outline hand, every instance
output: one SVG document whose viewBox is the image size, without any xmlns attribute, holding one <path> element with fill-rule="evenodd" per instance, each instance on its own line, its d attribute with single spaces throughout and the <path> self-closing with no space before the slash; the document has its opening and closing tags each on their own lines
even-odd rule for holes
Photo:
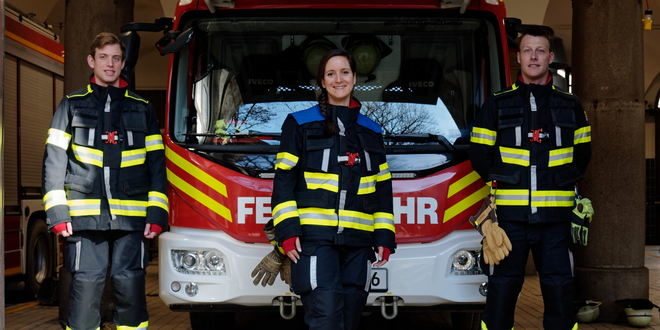
<svg viewBox="0 0 660 330">
<path fill-rule="evenodd" d="M 58 224 L 51 228 L 51 230 L 55 235 L 64 237 L 68 237 L 72 235 L 73 233 L 71 222 L 65 222 Z"/>
<path fill-rule="evenodd" d="M 289 259 L 295 263 L 297 263 L 297 262 L 300 258 L 299 252 L 302 252 L 300 240 L 298 236 L 294 236 L 285 240 L 282 244 L 282 247 L 289 258 Z"/>
<path fill-rule="evenodd" d="M 253 283 L 254 285 L 258 285 L 261 281 L 261 285 L 265 287 L 267 285 L 272 285 L 277 277 L 278 272 L 279 273 L 284 261 L 287 259 L 285 255 L 280 254 L 277 250 L 273 250 L 268 254 L 256 265 L 251 274 L 251 277 L 254 278 Z"/>
<path fill-rule="evenodd" d="M 389 257 L 391 253 L 390 249 L 386 247 L 380 246 L 378 246 L 377 249 L 378 261 L 372 266 L 376 267 L 380 267 L 384 265 L 389 261 Z"/>
<path fill-rule="evenodd" d="M 161 233 L 163 229 L 160 225 L 147 223 L 145 226 L 144 235 L 144 237 L 148 239 L 152 239 L 154 238 Z"/>
</svg>

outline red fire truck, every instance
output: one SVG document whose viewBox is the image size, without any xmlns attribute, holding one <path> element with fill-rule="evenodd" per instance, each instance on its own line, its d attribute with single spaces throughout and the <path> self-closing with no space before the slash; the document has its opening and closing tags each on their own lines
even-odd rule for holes
<svg viewBox="0 0 660 330">
<path fill-rule="evenodd" d="M 58 262 L 56 241 L 53 235 L 48 232 L 41 200 L 41 182 L 43 147 L 54 109 L 63 95 L 63 47 L 53 32 L 7 6 L 5 13 L 5 30 L 4 85 L 4 116 L 3 121 L 4 139 L 3 143 L 4 173 L 2 184 L 4 195 L 4 228 L 5 276 L 24 276 L 25 287 L 29 295 L 34 296 L 43 282 L 55 276 Z"/>
<path fill-rule="evenodd" d="M 363 104 L 363 112 L 383 126 L 388 160 L 393 179 L 397 250 L 386 267 L 373 270 L 367 308 L 379 310 L 385 318 L 394 318 L 399 310 L 422 308 L 451 312 L 456 328 L 478 328 L 478 311 L 485 302 L 486 279 L 479 266 L 480 237 L 467 221 L 490 191 L 470 165 L 465 152 L 469 138 L 470 124 L 487 95 L 510 84 L 504 4 L 497 0 L 180 0 L 169 32 L 160 43 L 162 53 L 172 53 L 165 132 L 171 229 L 159 238 L 160 297 L 172 310 L 190 312 L 192 328 L 214 326 L 230 327 L 235 310 L 278 309 L 284 318 L 293 318 L 301 300 L 281 281 L 270 287 L 254 286 L 250 274 L 255 265 L 271 250 L 261 229 L 271 217 L 270 197 L 281 124 L 288 114 L 316 104 L 314 76 L 320 57 L 330 48 L 344 48 L 356 58 L 358 79 L 354 94 Z"/>
</svg>

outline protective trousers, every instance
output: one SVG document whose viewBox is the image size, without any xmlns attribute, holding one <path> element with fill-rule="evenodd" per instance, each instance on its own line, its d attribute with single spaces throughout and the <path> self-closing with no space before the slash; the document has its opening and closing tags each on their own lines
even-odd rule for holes
<svg viewBox="0 0 660 330">
<path fill-rule="evenodd" d="M 148 325 L 148 315 L 146 306 L 145 287 L 145 268 L 147 264 L 147 254 L 145 248 L 143 233 L 139 231 L 82 231 L 74 232 L 73 236 L 67 238 L 64 248 L 65 258 L 65 265 L 70 271 L 73 277 L 70 289 L 70 301 L 67 329 L 79 330 L 98 329 L 101 324 L 100 311 L 101 299 L 108 270 L 110 266 L 110 275 L 116 300 L 116 309 L 114 319 L 115 324 L 123 329 L 146 329 Z"/>
<path fill-rule="evenodd" d="M 359 326 L 360 316 L 367 299 L 369 287 L 368 279 L 371 269 L 371 262 L 374 258 L 374 253 L 371 247 L 350 247 L 331 245 L 323 245 L 310 248 L 303 241 L 302 246 L 303 251 L 300 260 L 292 265 L 292 285 L 293 291 L 301 296 L 305 313 L 305 321 L 310 330 L 350 330 L 355 329 Z"/>
<path fill-rule="evenodd" d="M 489 274 L 486 308 L 482 316 L 482 329 L 495 330 L 504 329 L 509 330 L 513 328 L 515 307 L 524 279 L 527 259 L 530 249 L 534 259 L 534 263 L 540 279 L 540 283 L 544 304 L 544 314 L 543 325 L 545 329 L 573 329 L 576 324 L 574 301 L 573 258 L 570 248 L 570 223 L 532 224 L 520 222 L 510 222 L 500 221 L 500 225 L 506 232 L 512 243 L 512 251 L 500 264 L 493 267 L 482 264 L 483 269 Z"/>
</svg>

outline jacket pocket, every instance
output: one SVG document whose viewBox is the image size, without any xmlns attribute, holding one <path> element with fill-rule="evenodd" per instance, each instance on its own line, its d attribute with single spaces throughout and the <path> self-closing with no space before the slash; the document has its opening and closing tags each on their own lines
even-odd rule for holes
<svg viewBox="0 0 660 330">
<path fill-rule="evenodd" d="M 120 188 L 124 194 L 131 196 L 141 194 L 145 194 L 149 191 L 150 187 L 150 180 L 148 174 L 147 167 L 144 165 L 139 165 L 120 169 Z"/>
<path fill-rule="evenodd" d="M 143 111 L 136 111 L 124 110 L 122 113 L 122 120 L 124 127 L 126 131 L 125 144 L 126 145 L 131 148 L 140 148 L 145 147 L 145 140 L 148 128 L 146 118 L 146 113 Z"/>
<path fill-rule="evenodd" d="M 501 145 L 512 146 L 522 146 L 523 136 L 522 128 L 524 121 L 523 108 L 519 107 L 513 107 L 511 108 L 502 108 L 498 110 L 498 138 L 501 144 Z"/>
<path fill-rule="evenodd" d="M 306 137 L 306 168 L 312 169 L 317 171 L 328 172 L 328 169 L 334 165 L 338 161 L 335 159 L 331 159 L 332 151 L 334 144 L 334 137 L 320 138 Z"/>
<path fill-rule="evenodd" d="M 82 248 L 82 238 L 79 236 L 70 236 L 64 239 L 64 265 L 70 273 L 74 273 L 80 269 L 80 263 Z"/>
<path fill-rule="evenodd" d="M 96 128 L 98 121 L 98 110 L 90 108 L 74 108 L 71 123 L 73 134 L 73 140 L 75 144 L 86 146 L 95 146 L 95 136 L 97 135 Z"/>
<path fill-rule="evenodd" d="M 372 175 L 381 172 L 381 165 L 386 164 L 386 153 L 381 139 L 374 136 L 374 135 L 362 133 L 363 134 L 358 134 L 359 141 L 363 149 L 361 157 L 362 158 L 361 165 L 367 175 Z"/>
<path fill-rule="evenodd" d="M 64 182 L 64 186 L 72 190 L 88 194 L 93 192 L 94 184 L 94 180 L 84 176 L 72 174 L 66 174 L 65 180 Z"/>
<path fill-rule="evenodd" d="M 555 107 L 551 109 L 551 113 L 554 126 L 554 143 L 556 147 L 568 146 L 573 145 L 574 132 L 576 127 L 576 122 L 574 110 L 570 108 Z"/>
<path fill-rule="evenodd" d="M 572 190 L 576 182 L 582 178 L 582 174 L 575 165 L 569 165 L 567 166 L 563 166 L 559 169 L 555 171 L 554 177 L 554 181 L 557 186 L 562 187 L 566 187 L 570 190 Z"/>
</svg>

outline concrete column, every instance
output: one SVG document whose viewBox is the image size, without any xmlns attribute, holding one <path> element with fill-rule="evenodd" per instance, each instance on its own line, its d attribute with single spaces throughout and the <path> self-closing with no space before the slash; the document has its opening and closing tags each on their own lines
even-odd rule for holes
<svg viewBox="0 0 660 330">
<path fill-rule="evenodd" d="M 580 297 L 603 301 L 600 320 L 613 321 L 621 309 L 613 301 L 628 298 L 648 298 L 649 286 L 648 268 L 644 268 L 645 186 L 644 135 L 642 14 L 641 0 L 632 1 L 610 0 L 574 0 L 573 5 L 573 91 L 581 100 L 592 126 L 593 156 L 585 178 L 580 184 L 581 193 L 592 199 L 596 213 L 589 234 L 589 246 L 578 249 L 576 255 L 576 280 Z"/>
</svg>

